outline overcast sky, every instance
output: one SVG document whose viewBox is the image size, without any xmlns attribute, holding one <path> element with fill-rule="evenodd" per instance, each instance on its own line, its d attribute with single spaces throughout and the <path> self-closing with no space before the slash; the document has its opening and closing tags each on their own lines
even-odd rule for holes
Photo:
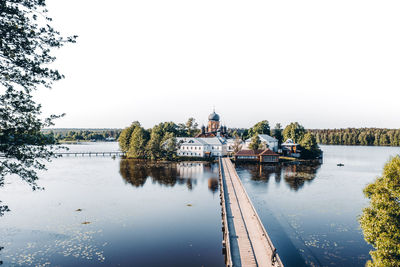
<svg viewBox="0 0 400 267">
<path fill-rule="evenodd" d="M 161 121 L 185 122 L 188 117 L 195 117 L 200 124 L 205 123 L 214 105 L 222 120 L 228 127 L 248 127 L 265 118 L 273 125 L 278 121 L 284 125 L 296 120 L 308 128 L 375 127 L 400 128 L 400 1 L 337 0 L 333 1 L 290 1 L 180 0 L 141 1 L 125 0 L 48 0 L 48 6 L 56 28 L 65 34 L 79 34 L 78 44 L 67 46 L 57 52 L 58 59 L 55 65 L 66 77 L 63 81 L 57 82 L 51 91 L 44 89 L 37 92 L 37 101 L 43 104 L 45 113 L 68 113 L 56 123 L 56 127 L 125 127 L 137 119 L 147 128 Z"/>
</svg>

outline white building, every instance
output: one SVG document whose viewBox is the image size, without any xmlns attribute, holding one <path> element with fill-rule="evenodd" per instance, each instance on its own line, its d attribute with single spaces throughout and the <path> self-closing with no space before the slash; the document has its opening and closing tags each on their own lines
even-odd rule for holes
<svg viewBox="0 0 400 267">
<path fill-rule="evenodd" d="M 237 139 L 231 138 L 227 139 L 226 138 L 227 151 L 228 153 L 232 153 L 234 152 L 234 148 L 236 140 Z M 244 143 L 240 138 L 239 142 L 240 140 L 240 144 L 243 148 L 244 147 Z"/>
<path fill-rule="evenodd" d="M 201 138 L 203 137 L 176 137 L 178 146 L 177 154 L 178 156 L 195 157 L 208 157 L 213 156 L 211 157 L 223 156 L 227 155 L 227 151 L 226 142 L 225 138 L 221 137 Z"/>
<path fill-rule="evenodd" d="M 258 135 L 260 139 L 262 144 L 266 145 L 266 147 L 275 152 L 278 152 L 278 140 L 275 138 L 265 134 L 260 134 Z M 252 138 L 250 138 L 245 141 L 245 147 L 248 148 L 251 142 Z"/>
</svg>

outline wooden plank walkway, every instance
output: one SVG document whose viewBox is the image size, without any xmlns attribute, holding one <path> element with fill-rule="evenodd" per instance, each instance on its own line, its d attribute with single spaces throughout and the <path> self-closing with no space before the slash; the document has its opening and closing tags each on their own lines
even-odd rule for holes
<svg viewBox="0 0 400 267">
<path fill-rule="evenodd" d="M 224 239 L 226 262 L 226 266 L 258 266 L 262 267 L 279 266 L 283 265 L 261 221 L 244 188 L 230 159 L 226 158 L 219 159 L 220 167 L 220 177 L 221 199 L 223 223 Z"/>
<path fill-rule="evenodd" d="M 119 151 L 118 151 L 111 151 L 106 152 L 55 152 L 54 155 L 59 156 L 85 156 L 85 155 L 90 157 L 93 156 L 123 156 L 127 153 Z"/>
</svg>

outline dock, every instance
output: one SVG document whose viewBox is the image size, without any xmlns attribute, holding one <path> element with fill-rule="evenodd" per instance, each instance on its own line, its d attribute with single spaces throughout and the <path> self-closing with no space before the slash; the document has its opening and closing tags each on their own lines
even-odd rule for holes
<svg viewBox="0 0 400 267">
<path fill-rule="evenodd" d="M 222 210 L 223 250 L 225 257 L 225 262 L 227 266 L 253 266 L 268 267 L 273 266 L 275 267 L 283 265 L 277 252 L 250 199 L 246 192 L 230 159 L 226 158 L 219 158 L 220 193 Z"/>
<path fill-rule="evenodd" d="M 108 151 L 106 152 L 55 152 L 54 155 L 59 157 L 68 156 L 83 156 L 81 157 L 88 156 L 90 157 L 95 156 L 117 156 L 122 157 L 120 156 L 125 156 L 126 153 L 125 152 L 117 151 Z"/>
</svg>

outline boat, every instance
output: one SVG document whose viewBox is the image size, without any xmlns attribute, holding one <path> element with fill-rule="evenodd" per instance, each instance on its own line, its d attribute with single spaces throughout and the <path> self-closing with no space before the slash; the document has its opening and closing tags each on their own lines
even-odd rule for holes
<svg viewBox="0 0 400 267">
<path fill-rule="evenodd" d="M 338 162 L 337 166 L 341 167 L 345 165 L 343 163 L 339 163 Z"/>
</svg>

